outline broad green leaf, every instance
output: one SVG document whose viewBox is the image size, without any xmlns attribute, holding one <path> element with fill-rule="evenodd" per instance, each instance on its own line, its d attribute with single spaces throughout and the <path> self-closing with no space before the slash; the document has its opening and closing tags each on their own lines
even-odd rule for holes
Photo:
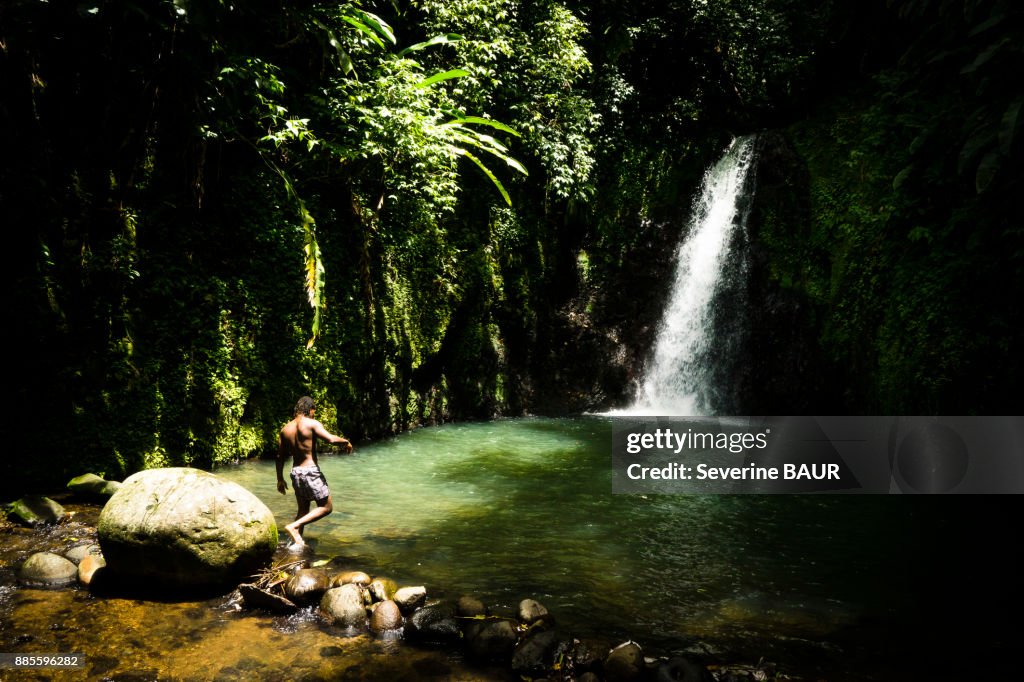
<svg viewBox="0 0 1024 682">
<path fill-rule="evenodd" d="M 399 52 L 397 56 L 404 56 L 408 53 L 421 50 L 434 45 L 443 44 L 447 44 L 463 40 L 462 36 L 454 33 L 449 33 L 435 36 L 426 41 L 409 46 Z"/>
<path fill-rule="evenodd" d="M 444 125 L 470 123 L 486 125 L 511 134 L 518 137 L 522 137 L 519 133 L 505 124 L 489 119 L 477 116 L 462 116 L 457 119 L 449 122 Z"/>
<path fill-rule="evenodd" d="M 465 156 L 478 166 L 492 182 L 497 188 L 507 204 L 511 207 L 512 203 L 509 195 L 503 185 L 493 173 L 475 156 L 466 150 L 458 148 L 453 148 L 453 151 L 457 154 Z"/>
<path fill-rule="evenodd" d="M 362 10 L 358 10 L 358 13 L 363 22 L 371 27 L 381 36 L 393 45 L 397 43 L 392 29 L 385 21 L 375 14 Z"/>
<path fill-rule="evenodd" d="M 441 81 L 452 79 L 469 75 L 469 73 L 462 69 L 455 69 L 439 73 L 438 73 L 423 80 L 416 84 L 415 87 L 420 88 L 424 88 Z"/>
<path fill-rule="evenodd" d="M 379 46 L 383 49 L 387 49 L 384 43 L 374 30 L 351 16 L 343 16 L 342 19 L 356 28 L 365 34 Z"/>
</svg>

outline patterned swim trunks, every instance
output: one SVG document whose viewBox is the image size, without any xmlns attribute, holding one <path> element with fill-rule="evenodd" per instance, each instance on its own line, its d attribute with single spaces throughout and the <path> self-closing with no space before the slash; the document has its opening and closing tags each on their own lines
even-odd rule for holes
<svg viewBox="0 0 1024 682">
<path fill-rule="evenodd" d="M 325 478 L 317 466 L 308 466 L 306 467 L 292 467 L 290 474 L 296 497 L 301 501 L 315 501 L 318 506 L 322 505 L 331 494 Z"/>
</svg>

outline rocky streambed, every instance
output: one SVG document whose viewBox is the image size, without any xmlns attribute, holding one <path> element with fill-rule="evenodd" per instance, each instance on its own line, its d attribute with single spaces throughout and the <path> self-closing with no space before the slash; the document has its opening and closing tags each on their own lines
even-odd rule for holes
<svg viewBox="0 0 1024 682">
<path fill-rule="evenodd" d="M 487 595 L 466 595 L 442 586 L 404 585 L 388 577 L 373 576 L 343 556 L 293 555 L 281 544 L 274 553 L 272 565 L 238 587 L 200 596 L 168 591 L 157 582 L 150 585 L 95 579 L 104 560 L 97 544 L 100 503 L 58 498 L 64 516 L 29 529 L 6 521 L 0 527 L 0 651 L 24 655 L 83 653 L 82 667 L 72 670 L 7 668 L 2 679 L 201 680 L 540 680 L 701 680 L 786 679 L 770 666 L 717 665 L 700 657 L 648 656 L 639 643 L 582 640 L 559 628 L 557 618 L 541 602 L 526 595 L 516 603 L 487 604 Z"/>
</svg>

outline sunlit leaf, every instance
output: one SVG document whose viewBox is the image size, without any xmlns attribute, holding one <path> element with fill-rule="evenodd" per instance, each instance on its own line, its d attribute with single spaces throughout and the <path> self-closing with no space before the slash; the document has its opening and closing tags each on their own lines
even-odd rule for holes
<svg viewBox="0 0 1024 682">
<path fill-rule="evenodd" d="M 404 56 L 408 53 L 421 50 L 435 45 L 452 43 L 462 40 L 462 36 L 454 33 L 449 33 L 435 36 L 426 41 L 409 46 L 399 52 L 397 56 Z"/>
<path fill-rule="evenodd" d="M 415 87 L 422 88 L 428 87 L 435 83 L 451 79 L 462 77 L 469 75 L 469 72 L 462 69 L 454 69 L 444 72 L 438 73 L 423 80 L 417 83 Z"/>
</svg>

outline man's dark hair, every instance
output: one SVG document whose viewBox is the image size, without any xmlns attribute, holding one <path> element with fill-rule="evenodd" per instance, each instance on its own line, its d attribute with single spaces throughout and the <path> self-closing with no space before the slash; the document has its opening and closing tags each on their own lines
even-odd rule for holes
<svg viewBox="0 0 1024 682">
<path fill-rule="evenodd" d="M 308 417 L 311 416 L 310 413 L 315 408 L 315 404 L 313 400 L 310 396 L 302 396 L 297 402 L 293 412 L 293 416 L 298 416 L 301 414 Z"/>
</svg>

